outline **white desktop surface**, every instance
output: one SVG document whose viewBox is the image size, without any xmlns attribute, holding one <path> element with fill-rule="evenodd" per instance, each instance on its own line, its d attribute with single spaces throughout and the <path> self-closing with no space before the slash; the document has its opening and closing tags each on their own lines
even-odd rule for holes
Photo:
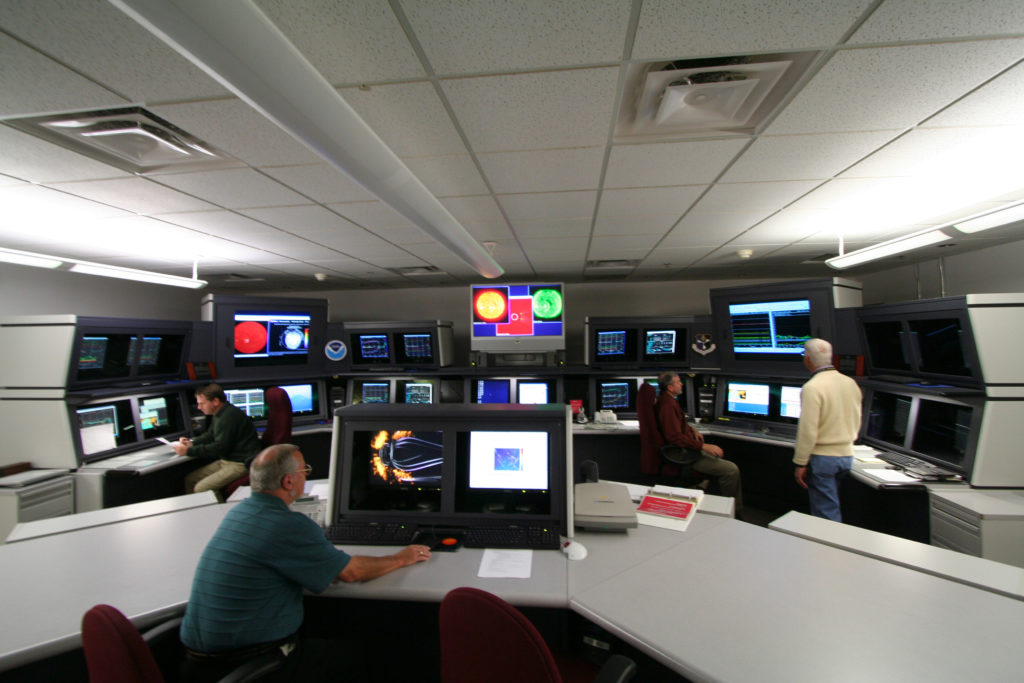
<svg viewBox="0 0 1024 683">
<path fill-rule="evenodd" d="M 228 506 L 219 505 L 194 508 L 38 538 L 0 546 L 0 574 L 4 588 L 0 602 L 0 671 L 80 646 L 80 623 L 87 609 L 104 602 L 118 608 L 142 628 L 182 609 L 187 601 L 197 560 L 226 512 Z"/>
<path fill-rule="evenodd" d="M 121 522 L 137 518 L 169 513 L 185 509 L 218 504 L 216 496 L 211 490 L 202 492 L 154 500 L 28 522 L 18 523 L 5 541 L 9 543 L 55 534 L 65 533 L 79 529 Z"/>
<path fill-rule="evenodd" d="M 668 547 L 601 582 L 587 586 L 569 596 L 572 609 L 623 638 L 693 681 L 747 681 L 1020 680 L 1024 657 L 1019 641 L 1024 629 L 1024 603 L 908 569 L 734 520 L 715 518 L 717 525 L 680 543 L 667 542 Z M 624 548 L 591 548 L 587 561 L 614 561 L 607 553 L 624 553 Z"/>
</svg>

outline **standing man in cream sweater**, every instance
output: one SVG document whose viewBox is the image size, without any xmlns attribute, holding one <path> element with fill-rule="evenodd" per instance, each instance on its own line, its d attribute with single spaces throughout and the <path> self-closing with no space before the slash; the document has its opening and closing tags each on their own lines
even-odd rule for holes
<svg viewBox="0 0 1024 683">
<path fill-rule="evenodd" d="M 794 457 L 796 482 L 808 491 L 811 515 L 842 522 L 839 495 L 839 482 L 852 468 L 853 444 L 860 431 L 862 396 L 859 386 L 853 379 L 838 372 L 832 364 L 833 351 L 830 342 L 815 338 L 804 343 L 804 364 L 813 376 L 803 386 L 801 393 L 801 411 Z"/>
</svg>

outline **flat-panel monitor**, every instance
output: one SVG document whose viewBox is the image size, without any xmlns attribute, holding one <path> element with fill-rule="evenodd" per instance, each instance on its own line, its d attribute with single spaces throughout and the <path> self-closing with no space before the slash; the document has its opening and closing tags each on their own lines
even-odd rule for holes
<svg viewBox="0 0 1024 683">
<path fill-rule="evenodd" d="M 260 380 L 267 378 L 313 376 L 321 374 L 326 359 L 322 351 L 326 338 L 327 314 L 328 305 L 326 299 L 309 299 L 218 295 L 204 296 L 202 307 L 202 319 L 213 323 L 214 363 L 218 381 L 249 378 Z"/>
<path fill-rule="evenodd" d="M 354 430 L 351 434 L 351 472 L 346 493 L 350 510 L 377 512 L 413 512 L 420 514 L 440 511 L 445 444 L 444 432 L 432 429 L 411 428 L 410 423 L 395 419 L 386 429 L 371 428 Z"/>
<path fill-rule="evenodd" d="M 395 334 L 395 357 L 398 365 L 407 366 L 427 365 L 432 367 L 437 365 L 434 349 L 432 335 L 428 332 L 410 332 Z"/>
<path fill-rule="evenodd" d="M 383 404 L 389 403 L 391 399 L 390 392 L 390 381 L 377 381 L 369 380 L 358 382 L 357 384 L 362 403 Z"/>
<path fill-rule="evenodd" d="M 770 392 L 768 383 L 743 382 L 739 381 L 729 381 L 726 386 L 727 397 L 726 406 L 726 414 L 744 417 L 759 416 L 767 417 L 769 413 L 769 398 Z"/>
<path fill-rule="evenodd" d="M 734 355 L 739 359 L 769 355 L 781 355 L 799 358 L 803 352 L 803 344 L 811 339 L 810 301 L 806 298 L 780 301 L 760 301 L 729 304 L 728 308 Z"/>
<path fill-rule="evenodd" d="M 667 364 L 677 367 L 681 364 L 685 364 L 687 359 L 687 330 L 683 328 L 655 327 L 649 327 L 642 330 L 643 338 L 642 359 L 645 364 Z"/>
<path fill-rule="evenodd" d="M 551 394 L 551 384 L 547 381 L 542 381 L 522 380 L 516 382 L 517 403 L 522 404 L 545 404 L 553 402 Z"/>
<path fill-rule="evenodd" d="M 278 385 L 288 394 L 291 405 L 293 416 L 298 417 L 320 414 L 319 387 L 319 382 L 309 382 L 296 384 L 284 384 Z"/>
<path fill-rule="evenodd" d="M 82 456 L 84 461 L 93 460 L 110 451 L 136 443 L 138 440 L 130 398 L 112 401 L 92 404 L 77 408 L 75 412 Z"/>
<path fill-rule="evenodd" d="M 390 339 L 387 333 L 359 333 L 351 335 L 353 359 L 353 364 L 362 366 L 385 365 L 393 365 Z"/>
<path fill-rule="evenodd" d="M 411 404 L 430 404 L 434 402 L 434 383 L 423 381 L 409 381 L 404 384 L 402 391 L 404 398 L 404 403 Z"/>
<path fill-rule="evenodd" d="M 139 426 L 143 440 L 166 436 L 184 431 L 185 427 L 182 411 L 180 393 L 151 396 L 141 396 L 137 400 Z"/>
<path fill-rule="evenodd" d="M 470 350 L 494 353 L 535 353 L 561 350 L 565 348 L 564 297 L 562 284 L 541 283 L 537 284 L 497 285 L 471 285 L 471 335 Z"/>
<path fill-rule="evenodd" d="M 801 394 L 802 388 L 798 386 L 785 385 L 781 385 L 779 393 L 779 417 L 798 421 L 801 413 Z"/>
<path fill-rule="evenodd" d="M 311 315 L 307 312 L 252 310 L 240 310 L 234 312 L 234 358 L 236 367 L 254 367 L 296 365 L 306 365 L 310 350 L 310 337 Z"/>
<path fill-rule="evenodd" d="M 505 404 L 509 403 L 511 397 L 510 393 L 511 381 L 508 379 L 494 378 L 473 379 L 473 402 L 477 403 L 486 404 L 494 403 L 501 404 Z"/>
<path fill-rule="evenodd" d="M 597 397 L 596 410 L 611 410 L 617 412 L 628 411 L 635 411 L 635 399 L 637 388 L 637 382 L 635 378 L 597 380 Z"/>
<path fill-rule="evenodd" d="M 400 523 L 422 529 L 442 527 L 453 529 L 523 525 L 536 525 L 568 533 L 571 529 L 570 496 L 572 457 L 571 425 L 568 405 L 530 406 L 507 404 L 351 405 L 336 410 L 334 448 L 330 476 L 329 522 Z"/>
<path fill-rule="evenodd" d="M 909 431 L 913 400 L 911 396 L 887 392 L 875 389 L 871 392 L 867 407 L 867 413 L 864 419 L 864 435 L 882 444 L 901 449 L 909 446 L 906 442 Z"/>
</svg>

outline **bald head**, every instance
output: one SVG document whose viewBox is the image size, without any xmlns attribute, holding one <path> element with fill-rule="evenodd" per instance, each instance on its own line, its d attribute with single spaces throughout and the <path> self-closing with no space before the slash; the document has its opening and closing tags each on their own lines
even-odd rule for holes
<svg viewBox="0 0 1024 683">
<path fill-rule="evenodd" d="M 804 354 L 810 367 L 813 369 L 824 367 L 832 364 L 833 351 L 832 346 L 828 341 L 818 338 L 813 338 L 804 343 Z"/>
<path fill-rule="evenodd" d="M 278 444 L 269 447 L 260 452 L 254 460 L 250 468 L 251 487 L 253 491 L 266 493 L 280 489 L 285 475 L 298 471 L 299 464 L 296 455 L 299 451 L 298 447 L 291 444 Z"/>
</svg>

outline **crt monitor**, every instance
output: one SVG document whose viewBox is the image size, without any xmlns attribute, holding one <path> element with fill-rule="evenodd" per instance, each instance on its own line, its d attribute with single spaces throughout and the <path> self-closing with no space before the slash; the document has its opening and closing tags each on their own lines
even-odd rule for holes
<svg viewBox="0 0 1024 683">
<path fill-rule="evenodd" d="M 436 367 L 437 363 L 432 334 L 426 331 L 420 332 L 404 332 L 395 334 L 395 360 L 398 365 L 410 367 L 421 366 Z"/>
<path fill-rule="evenodd" d="M 434 402 L 435 396 L 435 382 L 426 380 L 414 380 L 404 381 L 398 382 L 398 388 L 396 393 L 401 396 L 403 402 L 409 404 L 419 404 L 428 405 Z"/>
<path fill-rule="evenodd" d="M 519 379 L 516 384 L 516 402 L 520 404 L 545 404 L 553 402 L 551 382 L 540 380 L 529 380 Z"/>
<path fill-rule="evenodd" d="M 185 423 L 179 393 L 137 397 L 136 401 L 141 438 L 143 440 L 166 436 L 185 431 Z"/>
<path fill-rule="evenodd" d="M 636 412 L 636 400 L 637 382 L 636 378 L 616 378 L 612 379 L 599 380 L 596 384 L 597 392 L 596 410 L 611 410 L 615 412 Z"/>
<path fill-rule="evenodd" d="M 674 365 L 685 364 L 687 359 L 687 329 L 679 328 L 660 326 L 653 326 L 642 329 L 643 344 L 641 357 L 645 364 L 670 364 Z"/>
<path fill-rule="evenodd" d="M 75 412 L 82 458 L 83 462 L 93 460 L 116 449 L 136 443 L 138 439 L 130 399 L 122 399 L 113 401 L 96 403 L 78 407 Z"/>
<path fill-rule="evenodd" d="M 372 333 L 359 333 L 351 335 L 352 349 L 353 356 L 352 361 L 355 366 L 393 365 L 389 335 L 385 332 L 376 332 Z"/>
<path fill-rule="evenodd" d="M 638 329 L 630 327 L 618 327 L 611 329 L 595 329 L 594 336 L 594 356 L 590 365 L 599 366 L 607 364 L 635 364 L 637 360 L 637 343 Z"/>
<path fill-rule="evenodd" d="M 387 428 L 378 429 L 373 427 L 354 430 L 351 435 L 352 460 L 348 487 L 345 493 L 348 498 L 348 506 L 353 510 L 373 512 L 435 512 L 440 510 L 442 485 L 444 470 L 444 431 L 426 428 L 395 418 Z"/>
<path fill-rule="evenodd" d="M 502 378 L 479 378 L 474 380 L 472 386 L 473 390 L 472 395 L 473 402 L 477 403 L 486 404 L 496 403 L 499 404 L 506 404 L 510 402 L 511 380 Z"/>
<path fill-rule="evenodd" d="M 375 404 L 385 404 L 391 402 L 390 383 L 388 380 L 367 380 L 357 382 L 356 384 L 362 403 Z"/>
<path fill-rule="evenodd" d="M 234 313 L 234 359 L 236 367 L 256 367 L 286 365 L 303 365 L 307 363 L 310 347 L 311 314 L 307 312 L 252 310 L 239 310 Z"/>
<path fill-rule="evenodd" d="M 495 353 L 535 353 L 561 350 L 565 348 L 564 296 L 562 284 L 539 283 L 534 284 L 500 285 L 472 285 L 471 290 L 471 350 Z"/>
<path fill-rule="evenodd" d="M 728 304 L 729 322 L 732 333 L 733 353 L 740 359 L 747 357 L 772 356 L 801 358 L 803 351 L 803 344 L 811 339 L 810 301 L 806 298 L 793 300 L 749 302 Z"/>
</svg>

